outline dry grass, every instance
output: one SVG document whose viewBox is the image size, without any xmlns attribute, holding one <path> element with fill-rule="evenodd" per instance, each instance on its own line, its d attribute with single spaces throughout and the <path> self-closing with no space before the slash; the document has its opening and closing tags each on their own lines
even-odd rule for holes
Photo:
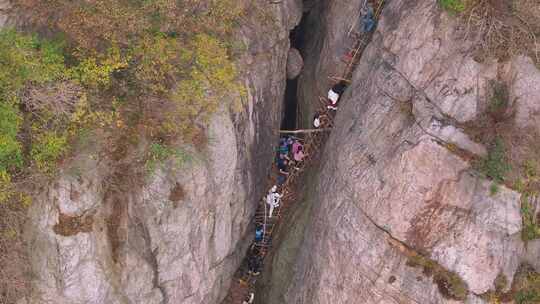
<svg viewBox="0 0 540 304">
<path fill-rule="evenodd" d="M 422 269 L 422 273 L 427 277 L 431 277 L 433 281 L 438 287 L 440 293 L 446 298 L 462 301 L 465 300 L 469 291 L 466 282 L 461 279 L 458 274 L 447 269 L 428 257 L 428 253 L 421 250 L 414 249 L 409 247 L 400 241 L 391 237 L 387 238 L 387 240 L 390 245 L 396 249 L 407 258 L 406 265 L 410 267 Z"/>
<path fill-rule="evenodd" d="M 491 290 L 479 296 L 490 303 L 505 303 L 528 304 L 539 303 L 540 299 L 540 274 L 536 272 L 532 266 L 523 263 L 518 269 L 513 280 L 509 291 L 505 292 L 503 290 L 508 284 L 506 277 L 499 275 L 495 281 L 495 290 Z"/>
<path fill-rule="evenodd" d="M 531 205 L 531 201 L 536 202 L 540 188 L 540 140 L 540 133 L 533 127 L 522 128 L 515 124 L 513 104 L 509 99 L 508 90 L 501 82 L 492 82 L 490 102 L 484 114 L 474 121 L 462 126 L 474 141 L 480 142 L 490 148 L 490 154 L 487 158 L 476 161 L 477 169 L 494 179 L 495 182 L 502 183 L 508 187 L 522 193 L 521 210 L 523 221 L 522 239 L 526 242 L 540 237 L 539 229 L 540 217 L 536 203 Z M 493 149 L 495 142 L 500 142 L 499 152 Z M 496 192 L 497 188 L 492 188 L 492 193 Z"/>
<path fill-rule="evenodd" d="M 22 237 L 23 226 L 26 218 L 26 209 L 18 202 L 5 202 L 0 205 L 0 302 L 1 304 L 15 303 L 17 299 L 27 295 L 30 289 L 30 267 L 28 258 L 26 245 Z"/>
<path fill-rule="evenodd" d="M 87 233 L 92 231 L 94 219 L 92 214 L 80 216 L 72 216 L 60 213 L 59 217 L 59 221 L 53 228 L 53 230 L 56 234 L 64 236 L 72 236 L 82 232 Z"/>
<path fill-rule="evenodd" d="M 540 154 L 537 152 L 540 147 L 540 135 L 535 129 L 523 129 L 515 125 L 514 110 L 511 105 L 513 104 L 509 99 L 507 89 L 502 82 L 491 82 L 491 93 L 489 97 L 489 103 L 485 112 L 474 121 L 462 125 L 468 135 L 474 140 L 483 144 L 487 147 L 492 147 L 495 142 L 499 139 L 504 143 L 505 157 L 511 168 L 505 175 L 504 184 L 514 189 L 514 184 L 525 176 L 525 163 L 531 161 L 536 162 L 540 162 Z"/>
<path fill-rule="evenodd" d="M 515 184 L 526 175 L 526 163 L 532 162 L 536 163 L 540 163 L 540 155 L 538 152 L 540 148 L 540 134 L 534 130 L 530 129 L 521 129 L 516 127 L 511 118 L 501 121 L 497 121 L 488 115 L 480 118 L 475 122 L 465 125 L 466 132 L 470 135 L 472 139 L 483 144 L 488 147 L 492 147 L 496 140 L 499 139 L 504 143 L 505 158 L 512 169 L 505 173 L 504 184 L 509 187 L 515 189 Z"/>
<path fill-rule="evenodd" d="M 169 196 L 169 200 L 173 202 L 173 205 L 175 209 L 178 207 L 178 202 L 184 199 L 186 195 L 185 191 L 180 183 L 176 182 L 175 187 L 172 189 L 171 190 Z"/>
<path fill-rule="evenodd" d="M 540 6 L 537 0 L 516 0 L 512 1 L 500 0 L 475 0 L 469 2 L 468 9 L 463 15 L 467 30 L 466 38 L 476 39 L 479 43 L 476 56 L 477 60 L 481 61 L 488 58 L 496 58 L 500 60 L 506 60 L 512 56 L 519 55 L 529 55 L 540 67 L 540 42 L 539 38 L 540 32 Z"/>
<path fill-rule="evenodd" d="M 428 277 L 432 277 L 435 284 L 437 284 L 439 290 L 444 297 L 455 300 L 462 301 L 466 299 L 468 292 L 468 286 L 457 274 L 446 269 L 440 265 L 435 261 L 418 254 L 413 254 L 407 259 L 406 265 L 412 267 L 417 267 L 422 268 L 423 274 Z"/>
</svg>

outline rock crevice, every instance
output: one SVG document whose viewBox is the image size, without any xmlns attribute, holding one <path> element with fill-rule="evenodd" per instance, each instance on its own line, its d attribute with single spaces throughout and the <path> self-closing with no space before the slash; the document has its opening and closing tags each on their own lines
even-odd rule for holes
<svg viewBox="0 0 540 304">
<path fill-rule="evenodd" d="M 312 192 L 307 203 L 312 205 L 311 218 L 306 221 L 292 220 L 290 231 L 303 231 L 301 237 L 283 235 L 280 243 L 285 249 L 301 242 L 296 257 L 285 256 L 278 247 L 273 258 L 271 280 L 285 280 L 292 283 L 282 291 L 270 285 L 265 303 L 457 303 L 486 303 L 480 295 L 495 289 L 495 280 L 502 274 L 511 282 L 522 261 L 530 258 L 520 237 L 522 226 L 520 210 L 520 194 L 501 184 L 492 194 L 492 182 L 474 169 L 470 160 L 487 156 L 487 149 L 464 127 L 466 123 L 481 119 L 490 97 L 490 82 L 499 78 L 499 70 L 505 63 L 486 61 L 480 64 L 472 58 L 473 43 L 463 39 L 457 19 L 441 10 L 437 2 L 392 1 L 384 8 L 376 31 L 352 77 L 351 84 L 342 97 L 332 133 L 327 143 L 320 166 L 307 186 Z M 325 92 L 331 85 L 326 76 L 335 74 L 341 67 L 340 60 L 347 45 L 348 16 L 354 15 L 359 4 L 351 0 L 345 5 L 332 0 L 316 5 L 314 15 L 323 16 L 313 28 L 321 35 L 306 42 L 312 52 L 304 58 L 306 65 L 299 79 L 300 103 L 304 105 Z M 425 271 L 434 271 L 434 281 L 427 277 Z M 285 273 L 293 279 L 279 277 Z"/>
</svg>

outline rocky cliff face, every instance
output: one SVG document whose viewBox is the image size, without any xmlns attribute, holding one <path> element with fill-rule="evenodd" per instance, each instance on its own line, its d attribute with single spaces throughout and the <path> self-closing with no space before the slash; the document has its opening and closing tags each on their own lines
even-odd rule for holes
<svg viewBox="0 0 540 304">
<path fill-rule="evenodd" d="M 299 111 L 303 113 L 303 119 L 301 123 L 305 126 L 311 126 L 311 119 L 317 106 L 319 96 L 326 96 L 327 90 L 333 80 L 328 77 L 342 77 L 347 65 L 342 59 L 344 54 L 348 52 L 353 46 L 353 40 L 349 33 L 358 31 L 360 26 L 358 20 L 361 4 L 365 1 L 353 0 L 351 1 L 306 1 L 305 7 L 310 9 L 305 14 L 305 27 L 304 66 L 304 71 L 299 77 L 298 93 L 299 103 Z"/>
<path fill-rule="evenodd" d="M 0 2 L 0 27 L 11 25 L 16 21 L 14 17 L 13 10 L 13 6 L 10 0 L 3 0 L 1 1 Z"/>
<path fill-rule="evenodd" d="M 436 1 L 397 1 L 390 1 L 384 9 L 376 32 L 353 75 L 352 82 L 342 99 L 333 130 L 322 157 L 319 174 L 308 188 L 307 200 L 300 207 L 311 210 L 312 218 L 297 217 L 274 256 L 271 281 L 280 282 L 266 288 L 268 303 L 485 303 L 481 295 L 494 289 L 497 277 L 505 277 L 510 284 L 521 262 L 538 260 L 537 243 L 525 247 L 521 239 L 520 194 L 503 185 L 493 194 L 490 182 L 472 167 L 471 159 L 486 155 L 486 147 L 468 133 L 464 125 L 480 121 L 488 108 L 490 81 L 503 81 L 508 87 L 516 114 L 511 119 L 514 132 L 524 132 L 526 127 L 536 127 L 537 112 L 532 109 L 540 102 L 538 71 L 530 58 L 516 57 L 506 62 L 475 61 L 472 42 L 462 39 L 464 34 L 456 19 L 441 10 Z M 314 12 L 321 21 L 317 28 L 323 35 L 311 41 L 312 49 L 321 51 L 305 58 L 307 69 L 315 69 L 316 73 L 302 75 L 303 98 L 328 88 L 326 77 L 340 67 L 339 58 L 344 54 L 348 28 L 357 17 L 361 1 L 325 1 L 322 10 Z"/>
<path fill-rule="evenodd" d="M 106 145 L 106 140 L 98 135 L 87 145 L 79 150 L 53 182 L 40 191 L 31 210 L 26 237 L 32 249 L 30 255 L 33 272 L 33 294 L 20 303 L 110 303 L 218 303 L 223 299 L 247 244 L 242 238 L 251 236 L 248 226 L 255 209 L 255 203 L 263 192 L 281 117 L 282 102 L 286 79 L 286 64 L 289 51 L 288 32 L 298 23 L 301 16 L 301 1 L 290 0 L 277 5 L 262 1 L 255 3 L 238 32 L 238 37 L 247 47 L 247 52 L 239 61 L 248 91 L 248 99 L 240 112 L 223 109 L 213 117 L 207 131 L 209 145 L 201 151 L 186 148 L 193 158 L 179 165 L 173 158 L 142 179 L 131 177 L 129 153 L 112 156 L 101 153 L 101 146 Z"/>
</svg>

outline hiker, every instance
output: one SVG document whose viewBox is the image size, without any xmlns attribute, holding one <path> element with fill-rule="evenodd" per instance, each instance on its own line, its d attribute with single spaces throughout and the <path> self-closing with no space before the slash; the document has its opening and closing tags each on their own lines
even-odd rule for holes
<svg viewBox="0 0 540 304">
<path fill-rule="evenodd" d="M 321 125 L 321 115 L 318 113 L 317 112 L 314 116 L 313 122 L 313 126 L 316 128 L 319 128 Z"/>
<path fill-rule="evenodd" d="M 304 157 L 303 147 L 302 143 L 298 140 L 294 140 L 291 150 L 294 162 L 293 162 L 295 166 L 299 164 L 298 163 L 302 161 Z M 299 168 L 294 167 L 297 169 Z"/>
<path fill-rule="evenodd" d="M 372 32 L 375 27 L 376 22 L 374 17 L 373 8 L 368 4 L 367 12 L 365 14 L 362 18 L 362 28 L 363 32 L 367 33 Z"/>
<path fill-rule="evenodd" d="M 278 167 L 281 161 L 282 162 L 285 160 L 290 160 L 289 155 L 288 157 L 289 149 L 289 148 L 287 144 L 280 144 L 278 148 L 277 161 Z"/>
<path fill-rule="evenodd" d="M 278 194 L 279 193 L 274 193 L 273 196 L 272 200 L 272 204 L 269 211 L 269 218 L 271 218 L 273 213 L 274 208 L 279 207 L 280 202 L 282 195 Z"/>
<path fill-rule="evenodd" d="M 255 242 L 257 243 L 262 241 L 264 236 L 264 232 L 263 225 L 259 224 L 257 224 L 255 231 Z"/>
<path fill-rule="evenodd" d="M 248 273 L 254 276 L 258 276 L 260 273 L 261 263 L 262 265 L 261 257 L 257 256 L 251 256 L 248 261 Z"/>
<path fill-rule="evenodd" d="M 288 167 L 289 161 L 286 159 L 282 158 L 278 158 L 277 162 L 277 166 L 280 174 L 284 175 L 288 175 Z"/>
<path fill-rule="evenodd" d="M 287 136 L 288 137 L 284 137 L 280 138 L 280 142 L 278 158 L 278 166 L 280 161 L 287 160 L 287 162 L 290 162 L 291 160 L 288 155 L 292 148 L 292 145 L 294 141 L 292 138 Z"/>
<path fill-rule="evenodd" d="M 287 145 L 280 145 L 278 149 L 279 154 L 282 155 L 287 155 L 289 150 Z"/>
<path fill-rule="evenodd" d="M 302 145 L 299 140 L 295 140 L 292 145 L 292 150 L 291 148 L 293 155 L 297 153 L 298 153 L 298 151 L 302 149 Z"/>
<path fill-rule="evenodd" d="M 258 249 L 252 247 L 252 249 L 249 255 L 248 260 L 248 274 L 252 275 L 257 276 L 260 274 L 260 270 L 262 262 L 262 258 L 260 257 L 260 253 Z"/>
<path fill-rule="evenodd" d="M 290 159 L 287 153 L 282 153 L 280 152 L 282 151 L 278 152 L 277 159 L 278 164 L 280 161 L 285 160 L 290 161 Z"/>
<path fill-rule="evenodd" d="M 269 205 L 270 209 L 269 214 L 269 218 L 271 218 L 273 213 L 274 208 L 279 206 L 282 195 L 277 192 L 277 187 L 275 184 L 269 191 L 266 198 L 266 203 Z"/>
<path fill-rule="evenodd" d="M 323 114 L 318 112 L 314 115 L 313 122 L 313 126 L 316 128 L 320 128 L 325 122 L 329 122 L 328 121 L 327 117 L 328 118 L 326 114 Z"/>
<path fill-rule="evenodd" d="M 280 145 L 285 145 L 290 148 L 294 141 L 292 137 L 290 136 L 284 136 L 280 138 Z"/>
<path fill-rule="evenodd" d="M 289 151 L 292 149 L 292 146 L 295 141 L 291 136 L 286 136 L 286 144 L 288 145 Z"/>
<path fill-rule="evenodd" d="M 354 49 L 349 51 L 344 55 L 342 60 L 346 63 L 350 63 L 353 59 L 355 56 L 355 51 Z"/>
<path fill-rule="evenodd" d="M 301 145 L 299 145 L 296 150 L 296 152 L 293 152 L 293 159 L 298 163 L 302 161 L 305 156 L 304 152 L 303 151 L 303 146 Z M 294 148 L 293 149 L 294 151 Z"/>
<path fill-rule="evenodd" d="M 266 202 L 269 206 L 270 210 L 269 211 L 269 216 L 267 217 L 271 218 L 273 213 L 274 208 L 278 207 L 279 206 L 282 195 L 277 192 L 277 186 L 274 185 L 269 191 L 269 192 L 266 197 Z"/>
<path fill-rule="evenodd" d="M 279 174 L 277 178 L 277 184 L 281 186 L 282 185 L 286 182 L 287 177 L 288 176 L 284 175 Z"/>
<path fill-rule="evenodd" d="M 280 143 L 279 150 L 280 154 L 286 154 L 288 153 L 293 142 L 292 138 L 288 137 L 281 137 L 280 139 Z"/>
<path fill-rule="evenodd" d="M 254 294 L 252 291 L 249 295 L 248 294 L 242 304 L 252 304 L 254 300 Z"/>
<path fill-rule="evenodd" d="M 328 104 L 327 108 L 331 110 L 337 110 L 337 104 L 340 97 L 343 93 L 345 91 L 347 84 L 343 81 L 341 81 L 335 85 L 329 90 L 328 95 L 329 106 Z"/>
</svg>

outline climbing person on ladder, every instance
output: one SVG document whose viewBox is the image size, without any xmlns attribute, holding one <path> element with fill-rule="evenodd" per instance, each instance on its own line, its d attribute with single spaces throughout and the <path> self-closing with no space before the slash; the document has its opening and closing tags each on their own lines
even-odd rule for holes
<svg viewBox="0 0 540 304">
<path fill-rule="evenodd" d="M 287 137 L 283 137 L 281 138 L 280 139 L 280 144 L 278 149 L 279 151 L 280 157 L 284 156 L 287 158 L 288 153 L 290 150 L 290 145 L 291 145 L 293 140 L 291 138 Z"/>
<path fill-rule="evenodd" d="M 257 247 L 252 246 L 248 258 L 248 274 L 255 276 L 259 276 L 262 265 L 262 259 L 260 251 L 256 248 Z"/>
<path fill-rule="evenodd" d="M 290 136 L 287 135 L 280 138 L 280 145 L 285 146 L 290 150 L 291 149 L 291 145 L 294 143 L 294 139 Z"/>
<path fill-rule="evenodd" d="M 277 192 L 277 187 L 275 184 L 269 191 L 266 197 L 266 202 L 268 206 L 269 204 L 269 216 L 267 217 L 271 218 L 273 213 L 274 208 L 279 207 L 280 202 L 282 195 Z"/>
<path fill-rule="evenodd" d="M 328 115 L 323 113 L 318 112 L 314 115 L 313 122 L 313 126 L 316 128 L 320 128 L 322 125 L 323 127 L 326 126 L 329 122 L 329 120 Z"/>
<path fill-rule="evenodd" d="M 345 90 L 347 86 L 346 82 L 344 81 L 340 81 L 331 88 L 328 93 L 328 99 L 329 105 L 327 105 L 327 108 L 331 110 L 337 110 L 337 104 L 341 95 L 342 95 Z"/>
<path fill-rule="evenodd" d="M 375 28 L 376 24 L 376 22 L 373 9 L 371 5 L 372 4 L 367 3 L 367 8 L 362 8 L 362 10 L 361 19 L 362 30 L 365 34 L 366 33 L 372 32 Z"/>
<path fill-rule="evenodd" d="M 305 155 L 304 156 L 303 145 L 297 140 L 295 140 L 292 146 L 292 148 L 293 158 L 296 164 L 294 165 L 298 165 L 303 159 Z"/>
<path fill-rule="evenodd" d="M 247 295 L 245 299 L 242 303 L 243 304 L 252 304 L 254 300 L 254 293 L 252 292 L 248 295 Z"/>
<path fill-rule="evenodd" d="M 279 171 L 278 178 L 278 184 L 282 185 L 283 184 L 284 184 L 289 174 L 288 169 L 289 162 L 287 159 L 283 158 L 278 158 L 277 161 L 277 167 Z"/>
<path fill-rule="evenodd" d="M 259 224 L 257 224 L 255 232 L 255 243 L 258 243 L 262 241 L 264 236 L 264 229 L 263 225 Z"/>
</svg>

